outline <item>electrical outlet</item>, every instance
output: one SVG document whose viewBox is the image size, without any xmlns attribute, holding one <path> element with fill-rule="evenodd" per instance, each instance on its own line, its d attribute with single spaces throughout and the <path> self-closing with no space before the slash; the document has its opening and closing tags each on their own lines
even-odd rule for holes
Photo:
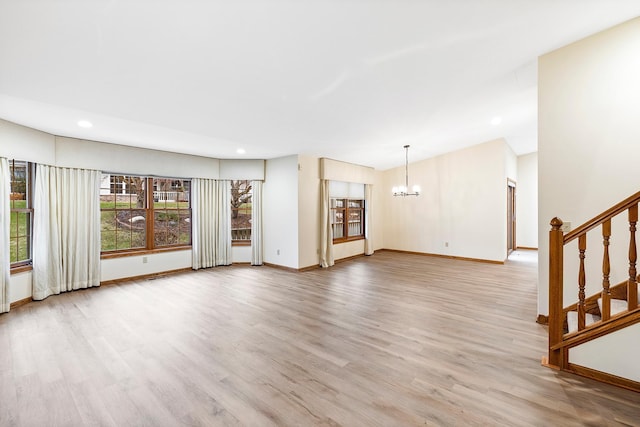
<svg viewBox="0 0 640 427">
<path fill-rule="evenodd" d="M 143 258 L 142 256 L 142 263 L 145 263 L 145 265 L 148 261 L 148 257 L 144 256 Z"/>
<path fill-rule="evenodd" d="M 277 249 L 277 255 L 280 255 L 280 249 Z"/>
<path fill-rule="evenodd" d="M 561 231 L 562 229 L 563 233 L 567 233 L 571 231 L 572 227 L 570 226 L 572 225 L 571 222 L 563 222 L 563 224 L 561 227 Z"/>
<path fill-rule="evenodd" d="M 449 242 L 444 242 L 444 246 L 447 247 L 449 246 Z"/>
</svg>

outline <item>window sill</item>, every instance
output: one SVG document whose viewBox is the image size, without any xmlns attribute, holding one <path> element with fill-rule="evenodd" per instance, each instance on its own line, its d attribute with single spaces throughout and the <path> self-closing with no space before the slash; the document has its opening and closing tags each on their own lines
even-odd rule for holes
<svg viewBox="0 0 640 427">
<path fill-rule="evenodd" d="M 134 250 L 122 251 L 114 252 L 102 253 L 100 257 L 102 259 L 109 259 L 127 257 L 154 254 L 177 251 L 188 250 L 192 249 L 192 245 L 182 245 L 180 246 L 173 246 L 169 247 L 150 250 L 144 249 L 138 250 Z"/>
<path fill-rule="evenodd" d="M 30 264 L 28 265 L 26 265 L 18 266 L 10 268 L 10 275 L 17 274 L 33 270 L 33 266 Z"/>
<path fill-rule="evenodd" d="M 232 246 L 251 246 L 251 240 L 240 240 L 238 241 L 232 241 Z"/>
<path fill-rule="evenodd" d="M 358 237 L 347 238 L 335 239 L 333 240 L 333 244 L 337 244 L 346 243 L 363 240 L 365 239 L 364 236 L 356 236 Z"/>
</svg>

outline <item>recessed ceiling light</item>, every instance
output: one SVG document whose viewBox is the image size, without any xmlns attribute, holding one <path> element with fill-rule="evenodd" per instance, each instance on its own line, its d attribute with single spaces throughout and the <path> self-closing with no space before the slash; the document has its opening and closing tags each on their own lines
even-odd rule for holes
<svg viewBox="0 0 640 427">
<path fill-rule="evenodd" d="M 77 124 L 78 126 L 84 128 L 90 128 L 94 125 L 92 123 L 86 120 L 81 120 L 77 122 Z"/>
<path fill-rule="evenodd" d="M 246 152 L 247 151 L 243 148 L 239 148 L 235 151 L 239 154 L 245 154 Z"/>
<path fill-rule="evenodd" d="M 501 124 L 502 120 L 503 119 L 499 116 L 498 116 L 491 118 L 491 125 L 496 126 L 500 124 Z"/>
</svg>

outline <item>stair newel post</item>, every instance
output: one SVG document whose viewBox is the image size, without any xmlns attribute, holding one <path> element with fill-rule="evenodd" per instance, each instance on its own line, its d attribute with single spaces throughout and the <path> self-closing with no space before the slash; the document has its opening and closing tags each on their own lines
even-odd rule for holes
<svg viewBox="0 0 640 427">
<path fill-rule="evenodd" d="M 611 219 L 604 221 L 602 225 L 603 244 L 604 248 L 602 270 L 603 274 L 602 289 L 602 321 L 610 320 L 610 300 L 611 298 L 609 277 L 610 273 L 609 242 L 611 234 Z"/>
<path fill-rule="evenodd" d="M 579 236 L 578 246 L 579 248 L 579 257 L 580 261 L 578 281 L 579 288 L 578 299 L 578 330 L 583 330 L 586 325 L 586 317 L 585 302 L 586 296 L 585 292 L 586 276 L 584 263 L 587 239 L 586 233 Z"/>
<path fill-rule="evenodd" d="M 564 353 L 562 349 L 552 350 L 551 348 L 562 341 L 564 330 L 563 303 L 563 250 L 564 246 L 562 226 L 563 221 L 556 217 L 550 221 L 551 228 L 549 235 L 549 360 L 549 364 L 562 369 L 566 368 L 564 358 Z"/>
<path fill-rule="evenodd" d="M 636 279 L 637 272 L 636 267 L 637 256 L 636 241 L 636 226 L 638 219 L 638 203 L 629 208 L 628 214 L 629 216 L 629 229 L 630 233 L 629 252 L 629 277 L 627 285 L 627 292 L 628 310 L 633 310 L 638 307 L 638 291 Z"/>
</svg>

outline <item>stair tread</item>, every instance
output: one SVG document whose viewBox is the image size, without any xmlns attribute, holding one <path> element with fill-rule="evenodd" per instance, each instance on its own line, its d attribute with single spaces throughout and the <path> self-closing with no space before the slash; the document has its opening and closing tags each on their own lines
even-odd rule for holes
<svg viewBox="0 0 640 427">
<path fill-rule="evenodd" d="M 578 330 L 578 315 L 577 311 L 571 311 L 567 313 L 568 333 L 574 332 Z M 585 325 L 587 326 L 601 320 L 601 316 L 590 314 L 592 313 L 585 313 Z"/>
<path fill-rule="evenodd" d="M 610 315 L 613 316 L 628 310 L 628 305 L 627 300 L 611 298 L 610 301 Z M 569 311 L 567 314 L 567 324 L 569 333 L 574 332 L 578 330 L 578 315 L 577 311 Z M 585 315 L 585 327 L 601 320 L 601 316 L 587 313 Z M 597 303 L 601 314 L 602 312 L 602 298 L 597 298 Z M 636 284 L 640 293 L 640 282 Z"/>
<path fill-rule="evenodd" d="M 610 299 L 610 306 L 611 310 L 610 313 L 612 316 L 627 310 L 628 305 L 626 300 L 616 299 Z M 602 313 L 602 298 L 599 298 L 597 302 L 601 313 Z"/>
</svg>

